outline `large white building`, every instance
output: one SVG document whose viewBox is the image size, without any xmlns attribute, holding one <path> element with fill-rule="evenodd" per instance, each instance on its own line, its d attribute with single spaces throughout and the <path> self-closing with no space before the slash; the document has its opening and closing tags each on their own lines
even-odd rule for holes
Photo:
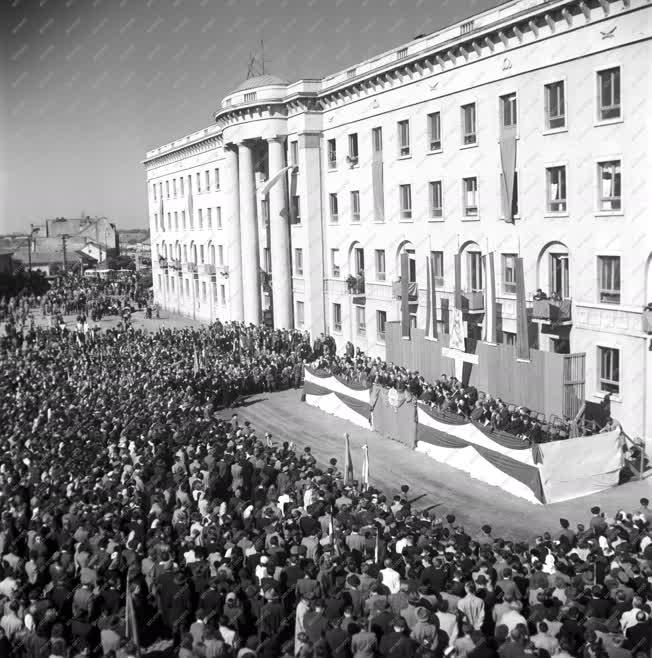
<svg viewBox="0 0 652 658">
<path fill-rule="evenodd" d="M 483 253 L 495 253 L 500 342 L 513 342 L 516 331 L 514 257 L 524 258 L 526 289 L 531 296 L 538 288 L 567 300 L 556 319 L 532 318 L 533 344 L 541 350 L 586 352 L 586 399 L 597 400 L 611 391 L 613 412 L 628 433 L 652 437 L 652 354 L 643 309 L 652 294 L 652 234 L 648 226 L 646 180 L 651 171 L 652 5 L 648 0 L 514 0 L 327 77 L 289 83 L 270 75 L 249 79 L 223 99 L 212 126 L 146 153 L 146 161 L 155 297 L 164 308 L 209 321 L 216 317 L 331 333 L 340 342 L 350 340 L 368 353 L 384 355 L 384 323 L 400 316 L 395 286 L 402 251 L 411 253 L 410 279 L 415 282 L 414 322 L 421 327 L 425 316 L 426 257 L 435 252 L 439 304 L 453 296 L 454 254 L 462 257 L 462 284 L 470 305 L 468 329 L 471 337 L 479 334 L 483 320 Z M 440 307 L 437 314 L 442 328 L 448 323 Z"/>
</svg>

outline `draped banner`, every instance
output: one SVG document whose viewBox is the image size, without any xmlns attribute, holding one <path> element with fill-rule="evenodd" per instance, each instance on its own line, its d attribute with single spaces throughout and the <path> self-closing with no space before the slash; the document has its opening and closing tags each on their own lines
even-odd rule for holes
<svg viewBox="0 0 652 658">
<path fill-rule="evenodd" d="M 485 272 L 485 320 L 483 330 L 483 341 L 494 344 L 497 342 L 496 328 L 497 322 L 495 270 L 494 257 L 494 253 L 492 252 L 483 256 Z"/>
<path fill-rule="evenodd" d="M 427 281 L 427 313 L 426 336 L 433 339 L 438 339 L 437 312 L 436 283 L 435 256 L 432 254 L 426 259 Z"/>
<path fill-rule="evenodd" d="M 516 291 L 516 325 L 517 330 L 516 341 L 516 351 L 517 359 L 522 360 L 529 361 L 530 357 L 529 334 L 528 317 L 526 303 L 524 274 L 523 259 L 519 257 L 515 259 Z"/>
<path fill-rule="evenodd" d="M 384 197 L 383 174 L 383 170 L 382 151 L 378 151 L 374 150 L 372 158 L 372 185 L 374 205 L 374 215 L 375 221 L 384 221 Z"/>
<path fill-rule="evenodd" d="M 426 257 L 426 318 L 425 337 L 432 337 L 432 331 L 431 327 L 432 319 L 431 288 L 430 259 Z"/>
<path fill-rule="evenodd" d="M 425 453 L 437 460 L 464 471 L 472 477 L 497 486 L 513 495 L 523 498 L 535 503 L 543 503 L 544 499 L 539 470 L 532 451 L 527 442 L 505 433 L 498 435 L 483 432 L 478 425 L 467 421 L 462 424 L 447 424 L 439 413 L 434 413 L 426 406 L 420 403 L 417 409 L 417 450 Z"/>
<path fill-rule="evenodd" d="M 378 385 L 373 385 L 371 395 L 372 422 L 374 430 L 386 437 L 404 444 L 411 448 L 416 446 L 416 410 L 413 397 L 407 392 L 400 392 L 393 388 L 389 389 Z"/>
<path fill-rule="evenodd" d="M 164 211 L 164 202 L 163 195 L 161 190 L 159 190 L 160 198 L 159 210 L 160 220 L 160 226 L 161 230 L 165 230 Z"/>
<path fill-rule="evenodd" d="M 311 368 L 305 367 L 304 392 L 306 403 L 330 414 L 349 421 L 363 428 L 371 429 L 371 421 L 370 389 L 368 386 L 344 381 L 330 374 L 323 374 Z"/>
<path fill-rule="evenodd" d="M 503 127 L 500 141 L 501 172 L 503 211 L 506 222 L 514 223 L 514 188 L 516 164 L 516 127 Z"/>
<path fill-rule="evenodd" d="M 410 339 L 410 325 L 409 302 L 409 255 L 407 252 L 403 252 L 400 257 L 401 273 L 401 317 L 402 337 Z"/>
</svg>

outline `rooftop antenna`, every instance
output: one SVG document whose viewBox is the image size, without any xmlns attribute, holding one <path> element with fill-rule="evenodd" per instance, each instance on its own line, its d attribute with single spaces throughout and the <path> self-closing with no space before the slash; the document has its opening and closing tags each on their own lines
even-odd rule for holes
<svg viewBox="0 0 652 658">
<path fill-rule="evenodd" d="M 261 38 L 260 45 L 260 54 L 253 52 L 250 55 L 247 74 L 247 79 L 265 74 L 265 65 L 266 61 L 264 53 L 264 40 Z"/>
</svg>

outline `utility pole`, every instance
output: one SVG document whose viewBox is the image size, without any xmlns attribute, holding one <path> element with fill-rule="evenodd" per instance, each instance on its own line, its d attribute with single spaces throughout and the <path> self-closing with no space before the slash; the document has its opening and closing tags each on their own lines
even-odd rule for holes
<svg viewBox="0 0 652 658">
<path fill-rule="evenodd" d="M 67 273 L 67 240 L 69 236 L 68 234 L 62 234 L 61 237 L 62 241 L 63 257 L 63 265 L 64 273 Z"/>
</svg>

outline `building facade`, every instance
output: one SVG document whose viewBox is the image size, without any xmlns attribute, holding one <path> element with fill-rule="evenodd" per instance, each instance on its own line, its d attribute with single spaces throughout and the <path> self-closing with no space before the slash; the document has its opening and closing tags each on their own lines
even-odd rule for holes
<svg viewBox="0 0 652 658">
<path fill-rule="evenodd" d="M 349 340 L 371 355 L 384 355 L 384 323 L 400 318 L 396 287 L 401 253 L 410 253 L 409 281 L 414 288 L 413 323 L 423 327 L 426 311 L 426 260 L 434 254 L 438 306 L 454 293 L 454 255 L 460 253 L 462 286 L 469 300 L 468 337 L 481 336 L 486 278 L 482 256 L 493 251 L 496 270 L 499 342 L 515 340 L 515 257 L 524 258 L 526 287 L 532 298 L 538 289 L 560 300 L 556 317 L 532 317 L 531 332 L 537 349 L 586 354 L 586 399 L 597 400 L 611 392 L 612 412 L 629 434 L 652 437 L 652 356 L 643 309 L 652 294 L 652 235 L 647 225 L 645 171 L 650 172 L 651 4 L 645 0 L 514 0 L 325 78 L 288 83 L 271 75 L 250 79 L 222 100 L 213 126 L 148 152 L 145 158 L 155 297 L 164 308 L 208 321 L 217 318 L 328 332 L 342 344 Z M 448 322 L 438 307 L 438 320 L 443 330 Z"/>
</svg>

